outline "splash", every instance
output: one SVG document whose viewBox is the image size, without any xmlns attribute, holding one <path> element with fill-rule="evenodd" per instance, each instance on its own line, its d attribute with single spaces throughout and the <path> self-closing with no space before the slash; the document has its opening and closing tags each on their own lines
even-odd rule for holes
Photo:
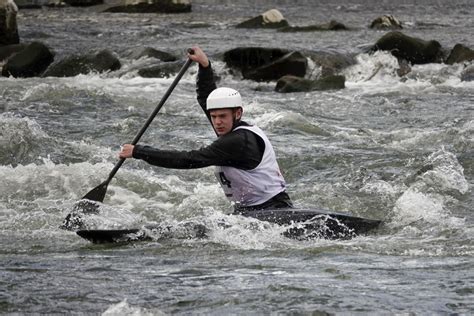
<svg viewBox="0 0 474 316">
<path fill-rule="evenodd" d="M 356 82 L 364 82 L 372 80 L 381 82 L 382 81 L 398 81 L 396 70 L 397 70 L 399 66 L 396 58 L 388 52 L 378 51 L 373 54 L 360 54 L 356 56 L 356 64 L 347 68 L 344 72 L 347 81 Z"/>
<path fill-rule="evenodd" d="M 31 161 L 40 151 L 42 143 L 52 141 L 46 133 L 42 130 L 41 126 L 31 119 L 22 117 L 9 113 L 2 113 L 0 116 L 0 163 L 6 165 L 10 164 L 15 165 Z"/>
<path fill-rule="evenodd" d="M 110 306 L 100 315 L 105 316 L 123 315 L 134 316 L 163 316 L 167 314 L 155 308 L 152 310 L 146 309 L 144 308 L 131 306 L 125 298 L 124 300 L 116 304 Z"/>
<path fill-rule="evenodd" d="M 400 65 L 397 59 L 388 52 L 382 51 L 378 51 L 372 54 L 360 54 L 356 56 L 356 64 L 345 69 L 341 72 L 346 76 L 346 87 L 352 90 L 360 91 L 361 90 L 368 94 L 393 92 L 400 91 L 407 93 L 417 94 L 421 91 L 435 93 L 440 89 L 453 88 L 467 88 L 472 87 L 472 83 L 466 82 L 461 82 L 461 74 L 465 66 L 461 64 L 450 65 L 433 63 L 420 65 Z"/>
<path fill-rule="evenodd" d="M 442 196 L 420 192 L 418 188 L 412 187 L 403 193 L 401 197 L 396 202 L 394 208 L 394 212 L 396 215 L 392 220 L 392 224 L 401 227 L 412 224 L 418 221 L 422 221 L 434 224 L 438 224 L 447 218 L 447 214 L 444 208 L 444 200 Z"/>
<path fill-rule="evenodd" d="M 447 151 L 444 148 L 430 155 L 427 159 L 426 164 L 433 166 L 433 169 L 428 171 L 421 176 L 422 181 L 428 186 L 435 188 L 437 192 L 444 193 L 465 194 L 469 191 L 469 186 L 468 182 L 464 176 L 464 170 L 454 154 Z"/>
<path fill-rule="evenodd" d="M 401 227 L 418 223 L 423 224 L 429 224 L 446 227 L 448 226 L 459 227 L 464 221 L 452 215 L 445 205 L 456 197 L 467 193 L 469 189 L 469 185 L 463 174 L 463 169 L 457 160 L 454 154 L 442 149 L 428 156 L 424 164 L 429 166 L 424 171 L 396 201 L 393 211 L 395 215 L 391 223 L 391 227 Z"/>
</svg>

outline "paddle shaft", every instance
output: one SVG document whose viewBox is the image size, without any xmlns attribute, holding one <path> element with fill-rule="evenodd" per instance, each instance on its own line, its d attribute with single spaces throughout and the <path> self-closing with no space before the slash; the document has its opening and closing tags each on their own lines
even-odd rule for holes
<svg viewBox="0 0 474 316">
<path fill-rule="evenodd" d="M 140 139 L 170 95 L 182 77 L 189 67 L 192 62 L 192 60 L 188 58 L 184 65 L 182 67 L 172 83 L 154 110 L 150 115 L 147 120 L 143 126 L 137 134 L 131 143 L 132 145 L 136 145 Z M 101 202 L 104 200 L 108 185 L 113 178 L 124 162 L 126 158 L 121 158 L 116 164 L 110 173 L 106 181 L 102 182 L 101 184 L 90 191 L 81 199 L 86 200 Z M 96 205 L 92 203 L 84 202 L 82 206 L 82 203 L 79 208 L 83 209 L 85 213 L 94 213 L 96 210 Z M 189 48 L 188 53 L 190 54 L 194 54 L 193 50 Z M 66 219 L 67 222 L 72 222 L 68 219 Z M 71 223 L 66 223 L 67 226 Z"/>
<path fill-rule="evenodd" d="M 175 78 L 171 85 L 163 96 L 159 103 L 154 110 L 150 115 L 145 123 L 141 129 L 134 138 L 131 144 L 136 145 L 144 133 L 169 97 L 176 86 L 180 80 L 191 64 L 193 60 L 188 59 L 181 69 L 178 74 Z M 109 183 L 117 172 L 124 162 L 126 158 L 121 158 L 117 163 L 109 174 L 108 178 L 105 183 Z"/>
</svg>

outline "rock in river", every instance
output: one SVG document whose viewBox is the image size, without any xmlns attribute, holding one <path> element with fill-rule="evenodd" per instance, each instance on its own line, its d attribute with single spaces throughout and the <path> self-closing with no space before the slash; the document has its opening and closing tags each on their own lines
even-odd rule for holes
<svg viewBox="0 0 474 316">
<path fill-rule="evenodd" d="M 44 74 L 43 77 L 66 77 L 75 76 L 81 74 L 86 74 L 92 72 L 96 72 L 100 73 L 104 72 L 117 70 L 121 68 L 121 63 L 109 50 L 103 50 L 95 54 L 77 55 L 64 58 L 64 59 L 50 66 Z"/>
<path fill-rule="evenodd" d="M 400 59 L 404 59 L 413 64 L 421 64 L 441 62 L 442 61 L 443 53 L 440 43 L 434 40 L 427 41 L 417 38 L 408 36 L 398 31 L 392 31 L 381 37 L 372 48 L 371 51 L 375 51 L 379 50 L 388 51 L 394 56 Z"/>
<path fill-rule="evenodd" d="M 33 42 L 27 46 L 22 50 L 7 60 L 7 63 L 3 66 L 2 73 L 3 76 L 24 77 L 32 77 L 40 75 L 54 60 L 54 54 L 46 45 L 40 42 Z"/>
<path fill-rule="evenodd" d="M 258 16 L 245 21 L 241 23 L 236 26 L 238 28 L 278 28 L 290 26 L 279 10 L 274 9 L 271 10 L 267 11 L 262 14 Z"/>
<path fill-rule="evenodd" d="M 125 5 L 120 6 L 116 6 L 106 9 L 105 12 L 122 13 L 184 13 L 191 12 L 192 7 L 191 0 L 125 0 Z"/>
<path fill-rule="evenodd" d="M 17 22 L 16 17 L 18 12 L 18 8 L 13 0 L 0 0 L 0 47 L 6 45 L 15 44 L 19 44 L 19 38 L 17 26 Z"/>
<path fill-rule="evenodd" d="M 285 75 L 292 75 L 302 77 L 306 74 L 307 64 L 307 59 L 302 53 L 295 51 L 289 51 L 284 49 L 272 48 L 250 47 L 236 48 L 224 53 L 224 60 L 229 67 L 239 69 L 242 73 L 243 78 L 258 81 L 266 81 L 277 80 Z"/>
</svg>

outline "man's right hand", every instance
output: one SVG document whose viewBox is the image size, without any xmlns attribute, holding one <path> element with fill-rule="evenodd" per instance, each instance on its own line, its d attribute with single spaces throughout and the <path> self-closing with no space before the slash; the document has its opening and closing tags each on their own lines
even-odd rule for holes
<svg viewBox="0 0 474 316">
<path fill-rule="evenodd" d="M 206 68 L 209 66 L 209 62 L 208 58 L 201 48 L 198 46 L 194 46 L 190 48 L 194 51 L 194 54 L 192 54 L 188 53 L 188 58 L 189 58 L 194 61 L 199 63 L 202 67 Z"/>
<path fill-rule="evenodd" d="M 129 144 L 125 144 L 121 146 L 121 150 L 119 153 L 119 158 L 124 158 L 122 159 L 128 158 L 132 158 L 133 156 L 134 145 Z"/>
</svg>

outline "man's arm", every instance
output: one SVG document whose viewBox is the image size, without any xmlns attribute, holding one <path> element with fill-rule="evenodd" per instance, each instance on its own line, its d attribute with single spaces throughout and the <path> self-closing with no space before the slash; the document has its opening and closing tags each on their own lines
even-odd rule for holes
<svg viewBox="0 0 474 316">
<path fill-rule="evenodd" d="M 188 54 L 188 57 L 194 61 L 198 62 L 199 66 L 196 85 L 197 98 L 198 102 L 209 120 L 210 121 L 210 116 L 207 110 L 206 103 L 207 97 L 212 91 L 216 89 L 216 86 L 213 72 L 210 61 L 206 55 L 198 46 L 192 48 L 194 52 L 193 54 Z"/>
<path fill-rule="evenodd" d="M 229 166 L 241 169 L 248 170 L 254 169 L 261 161 L 262 157 L 261 144 L 262 140 L 255 134 L 246 130 L 239 130 L 223 136 L 219 138 L 210 145 L 197 150 L 187 151 L 175 151 L 161 150 L 147 146 L 136 145 L 133 150 L 133 158 L 141 159 L 153 165 L 167 168 L 182 169 L 187 169 L 200 168 L 210 166 Z"/>
<path fill-rule="evenodd" d="M 213 70 L 209 62 L 209 66 L 205 68 L 200 65 L 199 66 L 198 74 L 196 83 L 197 89 L 196 88 L 197 98 L 198 102 L 206 115 L 210 123 L 211 121 L 210 115 L 207 109 L 207 98 L 211 92 L 217 88 L 216 83 L 215 85 Z"/>
</svg>

